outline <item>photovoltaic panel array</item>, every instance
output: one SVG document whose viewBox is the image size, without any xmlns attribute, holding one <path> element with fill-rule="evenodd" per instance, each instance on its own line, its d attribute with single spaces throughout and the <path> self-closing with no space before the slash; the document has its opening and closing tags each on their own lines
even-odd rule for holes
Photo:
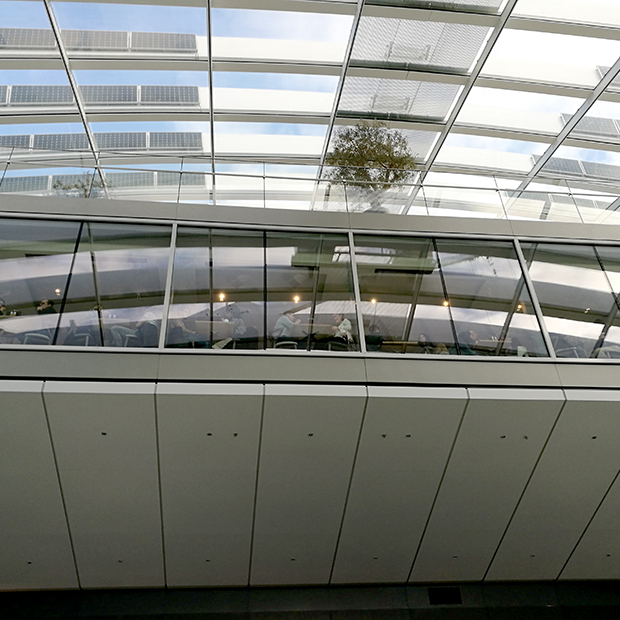
<svg viewBox="0 0 620 620">
<path fill-rule="evenodd" d="M 127 32 L 117 31 L 77 30 L 61 30 L 61 36 L 65 47 L 68 51 L 85 50 L 83 51 L 98 50 L 127 50 L 129 46 L 129 37 Z"/>
<path fill-rule="evenodd" d="M 587 176 L 592 177 L 616 181 L 620 181 L 620 167 L 614 165 L 595 162 L 581 161 Z"/>
<path fill-rule="evenodd" d="M 542 168 L 542 172 L 549 172 L 558 173 L 563 175 L 582 176 L 584 173 L 579 161 L 570 159 L 556 157 L 552 157 Z M 535 160 L 538 160 L 538 157 L 534 157 Z"/>
<path fill-rule="evenodd" d="M 0 192 L 23 192 L 46 191 L 48 188 L 48 176 L 26 176 L 22 177 L 6 177 L 0 181 Z"/>
<path fill-rule="evenodd" d="M 52 49 L 56 47 L 56 40 L 51 29 L 10 28 L 0 28 L 0 48 L 37 49 Z"/>
<path fill-rule="evenodd" d="M 25 148 L 29 148 L 30 142 L 30 135 L 5 135 L 0 137 L 0 147 L 10 147 Z"/>
<path fill-rule="evenodd" d="M 8 86 L 4 85 L 0 85 L 0 104 L 7 104 Z"/>
<path fill-rule="evenodd" d="M 147 143 L 147 133 L 141 132 L 113 132 L 109 133 L 96 133 L 94 134 L 98 149 L 102 150 L 109 149 L 146 149 Z"/>
<path fill-rule="evenodd" d="M 205 174 L 200 174 L 169 172 L 161 171 L 157 173 L 157 184 L 163 186 L 178 186 L 179 182 L 183 186 L 205 186 Z"/>
<path fill-rule="evenodd" d="M 133 85 L 85 85 L 79 87 L 83 100 L 85 104 L 135 104 L 138 100 L 138 87 Z"/>
<path fill-rule="evenodd" d="M 155 172 L 132 172 L 128 173 L 122 172 L 110 172 L 105 175 L 107 184 L 112 188 L 117 187 L 147 187 L 155 185 Z"/>
<path fill-rule="evenodd" d="M 69 85 L 13 85 L 11 89 L 10 103 L 14 105 L 39 105 L 70 104 L 74 102 L 73 93 Z"/>
<path fill-rule="evenodd" d="M 132 49 L 137 51 L 172 52 L 197 52 L 196 36 L 194 34 L 178 33 L 161 33 L 139 32 L 133 32 L 131 36 L 131 45 Z"/>
<path fill-rule="evenodd" d="M 166 104 L 199 104 L 199 92 L 197 86 L 175 86 L 153 85 L 146 85 L 141 87 L 141 100 L 143 103 Z"/>
<path fill-rule="evenodd" d="M 34 136 L 34 140 L 33 145 L 35 149 L 64 150 L 89 150 L 89 143 L 86 134 L 40 134 Z"/>
<path fill-rule="evenodd" d="M 617 121 L 611 119 L 585 116 L 581 119 L 573 130 L 570 136 L 576 136 L 581 135 L 585 136 L 606 137 L 617 137 L 620 135 L 618 128 Z M 565 124 L 570 120 L 571 114 L 562 114 L 562 119 Z"/>
<path fill-rule="evenodd" d="M 198 132 L 151 132 L 150 137 L 150 145 L 151 149 L 155 149 L 168 150 L 172 149 L 177 150 L 203 150 L 202 138 L 202 134 Z"/>
</svg>

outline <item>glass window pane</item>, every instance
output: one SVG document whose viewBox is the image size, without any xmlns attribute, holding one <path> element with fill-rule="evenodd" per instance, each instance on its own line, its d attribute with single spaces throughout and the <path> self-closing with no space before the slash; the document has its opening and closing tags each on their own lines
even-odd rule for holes
<svg viewBox="0 0 620 620">
<path fill-rule="evenodd" d="M 522 243 L 522 247 L 557 357 L 585 358 L 591 357 L 600 344 L 599 340 L 603 332 L 603 327 L 615 311 L 615 302 L 608 279 L 602 269 L 593 247 L 585 245 L 574 245 Z"/>
<path fill-rule="evenodd" d="M 277 348 L 333 350 L 357 350 L 358 334 L 351 273 L 350 253 L 347 236 L 323 234 L 267 233 L 267 327 L 271 344 Z"/>
<path fill-rule="evenodd" d="M 546 350 L 538 322 L 534 313 L 529 293 L 512 243 L 488 241 L 459 241 L 437 240 L 437 247 L 461 354 L 528 356 L 547 356 Z"/>
<path fill-rule="evenodd" d="M 158 343 L 167 270 L 169 260 L 170 228 L 163 226 L 142 226 L 99 223 L 85 223 L 82 229 L 78 251 L 76 255 L 57 341 L 65 345 L 129 347 L 157 347 Z"/>
<path fill-rule="evenodd" d="M 66 289 L 79 230 L 79 223 L 37 220 L 4 219 L 0 228 L 0 317 L 0 344 L 21 344 L 44 345 L 53 344 L 59 315 L 62 308 L 62 299 Z"/>
<path fill-rule="evenodd" d="M 263 233 L 251 231 L 212 230 L 212 256 L 213 270 L 212 274 L 213 292 L 212 333 L 211 343 L 213 348 L 237 348 L 252 349 L 263 348 L 264 326 L 264 288 L 265 266 Z"/>
<path fill-rule="evenodd" d="M 429 353 L 442 354 L 455 353 L 455 341 L 450 308 L 440 274 L 438 259 L 431 239 L 416 239 L 367 236 L 356 236 L 356 260 L 359 278 L 367 350 L 398 353 Z"/>
</svg>

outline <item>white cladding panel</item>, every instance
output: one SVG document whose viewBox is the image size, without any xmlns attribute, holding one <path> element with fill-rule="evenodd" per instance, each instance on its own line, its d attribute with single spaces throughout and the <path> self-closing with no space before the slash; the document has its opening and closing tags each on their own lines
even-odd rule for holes
<svg viewBox="0 0 620 620">
<path fill-rule="evenodd" d="M 85 587 L 156 587 L 164 585 L 163 558 L 154 403 L 154 384 L 65 383 L 51 382 L 46 384 L 44 394 L 76 558 L 81 585 Z"/>
<path fill-rule="evenodd" d="M 362 387 L 343 387 L 327 385 L 303 386 L 267 385 L 265 389 L 265 401 L 258 476 L 257 499 L 251 573 L 251 585 L 294 584 L 321 584 L 329 581 L 348 488 L 366 400 L 366 389 Z"/>
<path fill-rule="evenodd" d="M 483 578 L 499 542 L 564 402 L 564 396 L 561 390 L 530 390 L 470 389 L 470 400 L 418 554 L 410 577 L 410 581 L 471 581 Z"/>
<path fill-rule="evenodd" d="M 332 578 L 332 583 L 406 582 L 457 431 L 467 400 L 467 391 L 461 388 L 368 387 L 369 398 Z"/>
<path fill-rule="evenodd" d="M 577 580 L 597 580 L 620 579 L 620 523 L 618 517 L 620 513 L 620 478 L 616 478 L 614 483 L 570 558 L 560 575 L 560 579 Z"/>
<path fill-rule="evenodd" d="M 539 580 L 556 579 L 620 469 L 620 394 L 613 392 L 577 390 L 566 392 L 567 402 L 518 507 L 487 575 L 489 580 Z"/>
<path fill-rule="evenodd" d="M 0 590 L 38 589 L 69 589 L 78 587 L 77 577 L 47 423 L 41 394 L 43 382 L 1 381 L 0 387 Z"/>
<path fill-rule="evenodd" d="M 242 586 L 248 584 L 259 438 L 264 386 L 235 384 L 215 385 L 189 385 L 161 384 L 157 390 L 157 405 L 167 585 L 171 587 L 198 586 Z"/>
</svg>

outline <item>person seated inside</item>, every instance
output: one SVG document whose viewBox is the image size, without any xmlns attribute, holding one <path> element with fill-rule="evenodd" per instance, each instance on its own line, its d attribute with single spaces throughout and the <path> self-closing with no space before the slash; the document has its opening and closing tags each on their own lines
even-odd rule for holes
<svg viewBox="0 0 620 620">
<path fill-rule="evenodd" d="M 417 340 L 417 344 L 414 348 L 412 352 L 420 354 L 430 354 L 434 353 L 435 348 L 435 344 L 429 340 L 428 336 L 424 333 L 419 333 Z"/>
<path fill-rule="evenodd" d="M 54 301 L 49 299 L 42 299 L 37 308 L 37 314 L 55 314 L 56 312 L 54 305 Z"/>
<path fill-rule="evenodd" d="M 6 307 L 6 303 L 4 299 L 0 299 L 0 316 L 5 316 L 9 315 L 9 311 Z"/>
<path fill-rule="evenodd" d="M 219 349 L 224 348 L 233 341 L 243 337 L 246 333 L 247 329 L 244 322 L 241 318 L 241 312 L 237 305 L 226 305 L 223 321 L 233 323 L 232 336 L 219 341 L 214 344 L 212 348 Z"/>
<path fill-rule="evenodd" d="M 287 310 L 277 320 L 271 334 L 275 341 L 275 343 L 287 341 L 294 342 L 300 342 L 305 339 L 299 337 L 297 331 L 297 327 L 301 322 L 301 320 L 295 318 L 293 310 Z"/>
<path fill-rule="evenodd" d="M 468 330 L 458 334 L 458 350 L 456 346 L 451 347 L 450 354 L 459 354 L 459 350 L 461 355 L 479 355 L 474 349 L 478 340 L 478 333 L 472 330 Z"/>
<path fill-rule="evenodd" d="M 331 327 L 333 334 L 328 340 L 329 342 L 346 347 L 353 343 L 352 329 L 352 325 L 349 319 L 347 319 L 342 313 L 336 313 L 332 315 L 335 323 L 336 324 Z"/>
</svg>

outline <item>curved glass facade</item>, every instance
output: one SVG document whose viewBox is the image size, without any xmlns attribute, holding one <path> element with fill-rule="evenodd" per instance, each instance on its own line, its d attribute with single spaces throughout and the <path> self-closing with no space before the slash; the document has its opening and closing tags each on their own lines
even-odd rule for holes
<svg viewBox="0 0 620 620">
<path fill-rule="evenodd" d="M 3 218 L 0 223 L 0 344 L 14 346 L 54 346 L 129 349 L 142 348 L 325 351 L 394 354 L 537 357 L 582 358 L 620 358 L 620 246 L 607 244 L 518 241 L 514 239 L 375 234 L 350 234 L 294 229 L 267 230 L 203 225 L 135 224 L 91 221 Z"/>
</svg>

